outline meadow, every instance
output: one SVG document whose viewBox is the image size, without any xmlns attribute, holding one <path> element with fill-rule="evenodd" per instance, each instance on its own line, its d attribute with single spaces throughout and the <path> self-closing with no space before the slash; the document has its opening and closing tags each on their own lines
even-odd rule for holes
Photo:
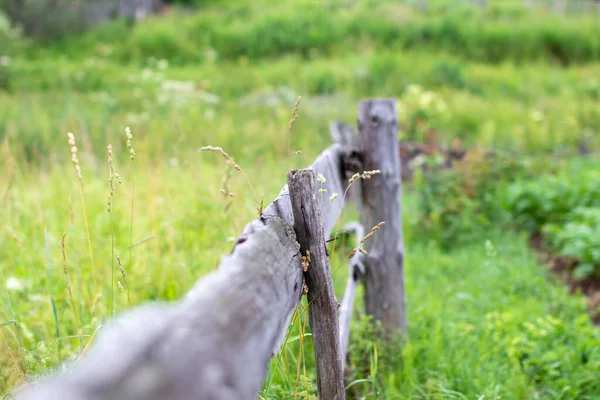
<svg viewBox="0 0 600 400">
<path fill-rule="evenodd" d="M 203 275 L 215 269 L 247 222 L 256 217 L 260 204 L 276 198 L 289 169 L 305 167 L 330 143 L 328 121 L 355 122 L 360 98 L 391 97 L 399 100 L 400 141 L 434 141 L 442 147 L 458 143 L 469 151 L 467 159 L 453 170 L 435 170 L 436 157 L 426 158 L 434 172 L 420 173 L 403 187 L 409 334 L 410 340 L 405 347 L 388 348 L 377 339 L 377 330 L 360 314 L 351 336 L 348 392 L 353 398 L 428 399 L 599 399 L 600 387 L 600 332 L 591 320 L 600 314 L 600 305 L 581 293 L 572 294 L 527 245 L 532 234 L 543 232 L 553 252 L 576 259 L 575 278 L 594 279 L 600 275 L 597 171 L 600 164 L 595 157 L 600 127 L 600 13 L 554 12 L 541 4 L 530 8 L 522 2 L 494 1 L 487 8 L 432 0 L 428 7 L 406 1 L 315 2 L 300 0 L 284 3 L 263 0 L 253 3 L 203 2 L 195 13 L 178 8 L 134 25 L 117 21 L 80 34 L 44 41 L 24 38 L 0 23 L 0 299 L 0 397 L 9 398 L 11 389 L 55 369 L 66 369 L 84 352 L 113 316 L 145 302 L 177 300 Z M 317 398 L 310 336 L 303 333 L 304 317 L 293 326 L 281 356 L 274 359 L 261 395 L 263 399 Z M 222 146 L 245 171 L 232 171 L 220 156 L 198 151 L 205 145 Z M 342 257 L 331 260 L 339 296 L 346 278 Z M 292 109 L 300 95 L 299 119 L 289 128 Z M 351 209 L 342 219 L 355 218 Z M 496 153 L 491 162 L 485 151 Z"/>
</svg>

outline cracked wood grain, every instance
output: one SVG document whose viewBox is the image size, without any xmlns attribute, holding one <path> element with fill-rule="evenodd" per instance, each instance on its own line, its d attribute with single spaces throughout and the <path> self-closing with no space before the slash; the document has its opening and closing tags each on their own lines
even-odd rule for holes
<svg viewBox="0 0 600 400">
<path fill-rule="evenodd" d="M 319 205 L 321 196 L 314 171 L 310 169 L 289 171 L 287 176 L 293 214 L 295 219 L 294 229 L 300 246 L 301 255 L 310 255 L 310 264 L 304 275 L 308 290 L 309 325 L 311 329 L 317 373 L 317 388 L 320 399 L 335 400 L 345 399 L 342 360 L 339 332 L 338 305 L 334 290 L 321 213 Z M 320 202 L 329 201 L 328 195 Z"/>
</svg>

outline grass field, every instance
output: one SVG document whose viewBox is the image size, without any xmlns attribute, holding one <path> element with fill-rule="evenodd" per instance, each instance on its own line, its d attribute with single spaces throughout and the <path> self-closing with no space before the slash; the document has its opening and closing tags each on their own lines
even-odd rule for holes
<svg viewBox="0 0 600 400">
<path fill-rule="evenodd" d="M 589 304 L 582 294 L 573 295 L 538 262 L 526 242 L 531 231 L 554 232 L 557 250 L 584 261 L 597 277 L 600 255 L 589 253 L 598 242 L 578 244 L 592 218 L 582 218 L 572 210 L 600 206 L 593 183 L 599 163 L 593 155 L 582 161 L 578 151 L 596 152 L 600 127 L 600 14 L 554 13 L 542 7 L 530 9 L 518 2 L 493 2 L 485 11 L 472 6 L 450 7 L 448 2 L 432 0 L 430 8 L 389 1 L 329 2 L 323 5 L 301 0 L 282 4 L 264 0 L 251 6 L 209 1 L 198 13 L 184 16 L 177 9 L 132 27 L 117 22 L 51 43 L 12 39 L 5 47 L 0 31 L 0 62 L 0 398 L 17 385 L 75 361 L 113 315 L 147 301 L 180 299 L 197 279 L 215 269 L 263 199 L 268 202 L 279 194 L 287 169 L 306 167 L 329 142 L 329 120 L 355 121 L 361 97 L 395 97 L 400 102 L 401 140 L 425 140 L 434 132 L 442 145 L 460 139 L 464 147 L 489 149 L 518 158 L 518 165 L 466 163 L 462 169 L 421 176 L 404 187 L 404 219 L 410 342 L 403 348 L 386 349 L 365 319 L 357 318 L 351 335 L 350 393 L 354 398 L 427 399 L 600 399 L 600 332 L 591 322 Z M 310 336 L 301 343 L 297 323 L 278 363 L 274 361 L 261 397 L 268 399 L 308 398 L 317 394 Z M 197 150 L 204 145 L 222 146 L 242 167 L 245 174 L 229 170 L 221 157 Z M 347 275 L 341 261 L 334 258 L 336 289 L 341 293 Z M 122 183 L 113 178 L 114 194 L 110 197 L 108 145 L 112 147 L 113 167 Z M 288 125 L 296 97 L 302 95 L 298 119 L 289 131 Z M 73 163 L 68 133 L 73 132 L 81 180 Z M 130 127 L 136 158 L 131 160 L 125 129 Z M 238 196 L 226 198 L 219 191 L 225 187 Z M 296 373 L 299 353 L 307 365 Z M 572 222 L 564 234 L 556 225 Z M 559 185 L 548 175 L 558 170 Z"/>
</svg>

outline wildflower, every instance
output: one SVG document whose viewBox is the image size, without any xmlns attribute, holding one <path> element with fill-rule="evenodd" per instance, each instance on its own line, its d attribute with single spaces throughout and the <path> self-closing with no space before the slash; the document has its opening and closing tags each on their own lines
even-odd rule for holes
<svg viewBox="0 0 600 400">
<path fill-rule="evenodd" d="M 134 160 L 136 154 L 132 144 L 133 137 L 131 131 L 132 130 L 128 127 L 126 127 L 125 130 L 126 135 L 127 139 L 127 147 L 129 151 L 131 160 Z"/>
</svg>

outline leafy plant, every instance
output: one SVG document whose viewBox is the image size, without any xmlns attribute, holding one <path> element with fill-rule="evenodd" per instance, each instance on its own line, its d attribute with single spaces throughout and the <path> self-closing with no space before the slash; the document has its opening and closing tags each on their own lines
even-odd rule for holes
<svg viewBox="0 0 600 400">
<path fill-rule="evenodd" d="M 409 140 L 418 140 L 423 141 L 429 134 L 443 129 L 444 122 L 447 116 L 447 105 L 440 95 L 432 91 L 424 90 L 420 85 L 409 85 L 404 92 L 400 99 L 400 120 L 405 121 L 402 127 L 403 138 Z"/>
<path fill-rule="evenodd" d="M 595 183 L 598 181 L 599 175 L 597 171 L 592 170 L 573 175 L 566 173 L 559 176 L 545 176 L 530 181 L 518 182 L 508 188 L 507 205 L 508 209 L 518 226 L 527 230 L 532 233 L 540 231 L 545 224 L 566 223 L 570 219 L 572 211 L 581 207 L 600 206 L 600 187 Z"/>
<path fill-rule="evenodd" d="M 507 183 L 529 175 L 531 171 L 526 163 L 517 158 L 503 155 L 492 156 L 480 150 L 475 150 L 467 154 L 465 159 L 458 163 L 451 169 L 443 168 L 418 174 L 417 185 L 420 214 L 417 227 L 438 240 L 445 247 L 471 239 L 478 235 L 481 229 L 489 226 L 494 223 L 501 223 L 507 220 L 507 215 L 503 209 L 501 192 Z"/>
<path fill-rule="evenodd" d="M 579 263 L 574 271 L 575 278 L 585 278 L 600 272 L 600 208 L 578 208 L 569 214 L 569 221 L 564 224 L 547 224 L 542 229 L 545 235 L 554 249 L 560 254 L 577 259 Z"/>
<path fill-rule="evenodd" d="M 593 355 L 599 339 L 597 335 L 589 325 L 586 316 L 578 317 L 570 327 L 566 321 L 551 315 L 533 317 L 528 320 L 517 323 L 512 313 L 508 312 L 499 313 L 495 312 L 487 315 L 484 325 L 486 330 L 494 332 L 492 336 L 499 346 L 503 348 L 514 363 L 530 381 L 535 382 L 541 388 L 541 392 L 550 392 L 551 387 L 560 388 L 564 398 L 586 398 L 585 394 L 599 390 L 598 382 L 587 371 L 600 366 L 598 358 Z M 572 386 L 569 377 L 577 373 L 579 381 L 588 383 L 581 386 Z M 589 341 L 583 340 L 578 332 L 587 332 L 591 334 Z"/>
</svg>

